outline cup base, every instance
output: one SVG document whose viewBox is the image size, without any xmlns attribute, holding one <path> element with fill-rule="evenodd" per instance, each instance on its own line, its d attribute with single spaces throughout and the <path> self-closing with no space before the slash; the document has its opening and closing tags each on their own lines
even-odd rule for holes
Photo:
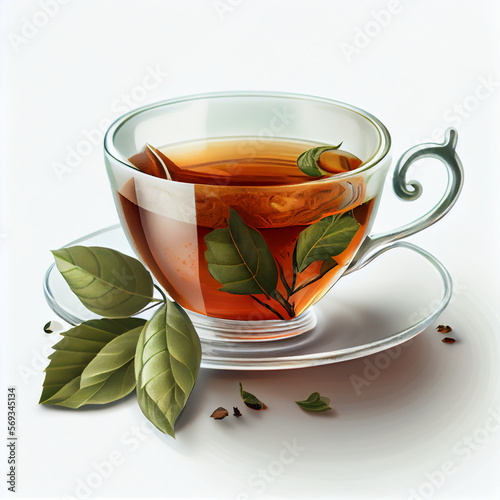
<svg viewBox="0 0 500 500">
<path fill-rule="evenodd" d="M 263 342 L 280 340 L 298 336 L 311 330 L 316 326 L 317 322 L 316 316 L 312 308 L 309 309 L 296 318 L 285 321 L 281 320 L 241 321 L 222 319 L 205 316 L 190 311 L 186 311 L 191 319 L 196 330 L 201 340 L 207 342 L 243 342 Z"/>
</svg>

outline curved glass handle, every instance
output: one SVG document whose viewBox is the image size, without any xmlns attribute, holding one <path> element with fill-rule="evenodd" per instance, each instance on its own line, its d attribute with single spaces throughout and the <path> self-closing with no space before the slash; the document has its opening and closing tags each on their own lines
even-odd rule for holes
<svg viewBox="0 0 500 500">
<path fill-rule="evenodd" d="M 429 157 L 439 159 L 448 169 L 448 181 L 445 192 L 436 206 L 425 215 L 410 223 L 393 230 L 365 238 L 354 259 L 344 274 L 348 273 L 361 268 L 383 252 L 385 247 L 390 243 L 401 238 L 411 235 L 426 228 L 439 220 L 452 208 L 460 193 L 463 183 L 463 169 L 462 164 L 455 150 L 458 136 L 456 129 L 451 128 L 446 131 L 444 143 L 440 144 L 427 143 L 414 146 L 402 155 L 395 168 L 393 180 L 393 187 L 397 196 L 403 200 L 410 201 L 417 199 L 422 192 L 422 185 L 417 181 L 407 181 L 406 177 L 408 169 L 414 162 L 420 159 Z"/>
</svg>

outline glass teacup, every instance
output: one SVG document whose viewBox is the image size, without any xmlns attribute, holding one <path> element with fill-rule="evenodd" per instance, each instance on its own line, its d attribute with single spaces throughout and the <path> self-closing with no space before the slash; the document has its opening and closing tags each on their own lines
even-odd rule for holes
<svg viewBox="0 0 500 500">
<path fill-rule="evenodd" d="M 121 223 L 132 247 L 170 296 L 188 311 L 200 336 L 206 339 L 269 340 L 296 335 L 314 328 L 316 320 L 311 308 L 343 275 L 360 268 L 384 251 L 388 243 L 421 230 L 441 218 L 454 204 L 462 186 L 462 167 L 455 150 L 457 135 L 454 129 L 449 130 L 444 144 L 424 144 L 411 148 L 399 161 L 394 172 L 394 190 L 400 198 L 411 200 L 420 196 L 421 187 L 416 181 L 406 182 L 408 166 L 421 157 L 436 157 L 448 167 L 449 179 L 445 194 L 436 207 L 424 216 L 401 228 L 376 236 L 370 234 L 390 164 L 391 139 L 386 127 L 374 116 L 353 106 L 327 99 L 283 93 L 235 92 L 191 96 L 162 102 L 127 113 L 111 126 L 105 137 L 105 154 L 107 169 Z M 333 175 L 303 176 L 296 165 L 297 157 L 307 150 L 321 146 L 338 146 L 340 142 L 342 150 L 360 159 L 360 165 Z M 144 148 L 145 144 L 151 144 L 186 171 L 186 179 L 174 180 L 153 176 L 136 169 L 128 159 Z"/>
</svg>

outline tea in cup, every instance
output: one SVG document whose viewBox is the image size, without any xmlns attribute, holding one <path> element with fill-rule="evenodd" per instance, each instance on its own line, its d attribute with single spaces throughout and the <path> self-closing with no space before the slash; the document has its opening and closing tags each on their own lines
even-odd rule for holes
<svg viewBox="0 0 500 500">
<path fill-rule="evenodd" d="M 374 236 L 370 234 L 390 164 L 391 139 L 386 127 L 374 116 L 353 106 L 326 99 L 284 93 L 236 92 L 193 96 L 162 102 L 127 113 L 111 126 L 105 137 L 106 166 L 121 223 L 132 247 L 170 297 L 188 311 L 202 340 L 262 341 L 292 336 L 313 329 L 316 320 L 311 308 L 345 274 L 361 267 L 383 251 L 386 243 L 423 229 L 443 216 L 455 202 L 462 186 L 462 168 L 455 150 L 457 132 L 451 129 L 444 144 L 426 144 L 413 147 L 398 162 L 394 176 L 394 187 L 397 195 L 405 199 L 416 199 L 420 193 L 420 184 L 406 181 L 407 168 L 416 160 L 428 156 L 440 159 L 450 171 L 449 182 L 443 200 L 427 215 L 397 230 Z"/>
</svg>

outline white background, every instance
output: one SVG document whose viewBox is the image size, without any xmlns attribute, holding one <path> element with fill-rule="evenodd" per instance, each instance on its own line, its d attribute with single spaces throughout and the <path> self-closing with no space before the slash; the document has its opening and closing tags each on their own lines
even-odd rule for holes
<svg viewBox="0 0 500 500">
<path fill-rule="evenodd" d="M 8 386 L 16 386 L 18 395 L 18 498 L 149 498 L 153 497 L 184 498 L 497 498 L 500 482 L 500 424 L 492 416 L 500 411 L 499 384 L 500 322 L 494 311 L 500 298 L 498 258 L 500 248 L 498 198 L 499 181 L 500 9 L 496 1 L 295 1 L 257 0 L 183 1 L 77 0 L 1 1 L 1 60 L 2 317 L 2 414 Z M 117 221 L 105 175 L 99 128 L 133 107 L 168 98 L 199 92 L 243 89 L 287 91 L 317 95 L 352 103 L 378 116 L 392 132 L 394 158 L 419 141 L 442 140 L 442 130 L 453 125 L 459 132 L 458 151 L 465 167 L 466 182 L 459 202 L 441 222 L 410 239 L 434 253 L 449 269 L 455 281 L 455 297 L 441 320 L 452 325 L 459 341 L 451 346 L 435 342 L 434 326 L 426 331 L 358 395 L 350 381 L 353 374 L 363 375 L 366 359 L 295 371 L 243 373 L 202 370 L 195 391 L 177 427 L 177 440 L 161 435 L 146 422 L 133 398 L 107 408 L 75 411 L 37 406 L 49 347 L 57 339 L 43 334 L 42 325 L 55 317 L 42 296 L 42 276 L 51 262 L 50 250 Z M 378 223 L 380 230 L 400 224 L 425 211 L 444 187 L 445 175 L 437 161 L 421 164 L 426 193 L 414 208 L 394 199 L 388 188 Z M 215 407 L 238 405 L 237 382 L 241 381 L 270 405 L 267 411 L 216 422 L 207 417 Z M 334 413 L 313 416 L 294 409 L 297 390 L 305 395 L 316 390 L 331 396 Z M 68 152 L 77 150 L 83 155 L 68 165 Z M 282 450 L 296 442 L 296 455 Z M 1 491 L 11 497 L 2 478 Z M 0 437 L 7 433 L 2 419 Z M 144 78 L 153 71 L 157 80 Z"/>
</svg>

